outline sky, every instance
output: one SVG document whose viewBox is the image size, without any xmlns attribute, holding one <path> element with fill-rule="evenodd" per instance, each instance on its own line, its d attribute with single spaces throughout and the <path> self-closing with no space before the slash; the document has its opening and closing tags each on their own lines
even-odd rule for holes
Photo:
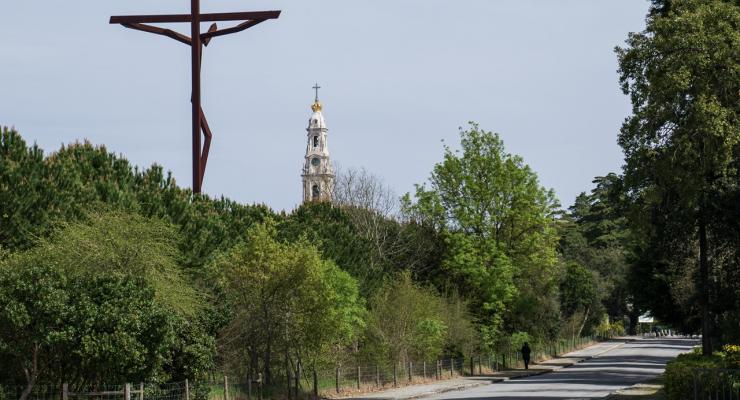
<svg viewBox="0 0 740 400">
<path fill-rule="evenodd" d="M 302 201 L 301 173 L 314 83 L 319 82 L 331 156 L 340 168 L 363 168 L 378 176 L 400 196 L 427 180 L 435 163 L 442 161 L 444 143 L 458 148 L 460 128 L 475 120 L 483 129 L 500 133 L 508 152 L 521 155 L 547 189 L 551 187 L 566 208 L 580 192 L 591 190 L 593 177 L 620 171 L 623 156 L 616 140 L 621 123 L 630 113 L 629 99 L 620 92 L 614 47 L 623 44 L 629 32 L 643 30 L 648 0 L 274 0 L 201 0 L 201 12 L 282 10 L 281 17 L 232 35 L 214 38 L 203 54 L 203 108 L 214 135 L 202 191 L 246 203 L 264 203 L 276 210 L 291 210 Z M 0 125 L 14 126 L 28 142 L 35 142 L 49 153 L 63 144 L 85 139 L 119 153 L 141 168 L 156 162 L 172 172 L 180 186 L 191 186 L 190 89 L 190 47 L 168 38 L 107 24 L 111 15 L 189 13 L 188 0 L 105 0 L 26 1 L 0 2 Z M 189 34 L 189 24 L 173 24 L 165 26 Z"/>
</svg>

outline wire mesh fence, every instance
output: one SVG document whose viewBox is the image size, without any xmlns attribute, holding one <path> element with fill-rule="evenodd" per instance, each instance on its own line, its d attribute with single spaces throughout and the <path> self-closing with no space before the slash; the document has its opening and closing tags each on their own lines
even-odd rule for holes
<svg viewBox="0 0 740 400">
<path fill-rule="evenodd" d="M 693 400 L 740 400 L 740 369 L 693 369 Z"/>
<path fill-rule="evenodd" d="M 66 384 L 58 385 L 34 385 L 31 391 L 24 397 L 28 400 L 236 400 L 295 399 L 380 390 L 388 388 L 454 378 L 465 375 L 485 375 L 508 369 L 524 368 L 520 351 L 511 348 L 485 354 L 479 354 L 466 357 L 449 357 L 444 359 L 382 363 L 359 363 L 338 365 L 333 367 L 302 370 L 300 366 L 296 369 L 274 374 L 269 382 L 263 382 L 261 377 L 253 379 L 239 379 L 234 376 L 219 375 L 220 379 L 163 383 L 132 383 L 117 385 L 74 386 Z M 737 392 L 739 370 L 722 370 L 718 372 L 703 372 L 699 369 L 695 377 L 695 393 L 708 395 L 695 399 L 705 399 L 712 390 L 734 397 L 710 397 L 714 398 L 740 400 Z M 594 337 L 561 339 L 550 343 L 532 346 L 531 360 L 536 363 L 588 345 L 595 341 Z M 0 400 L 18 400 L 23 398 L 25 385 L 0 385 Z"/>
</svg>

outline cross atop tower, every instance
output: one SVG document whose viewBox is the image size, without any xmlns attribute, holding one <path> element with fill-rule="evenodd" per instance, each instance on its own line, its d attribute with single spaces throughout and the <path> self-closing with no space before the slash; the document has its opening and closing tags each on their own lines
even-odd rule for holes
<svg viewBox="0 0 740 400">
<path fill-rule="evenodd" d="M 314 89 L 316 94 L 315 95 L 315 102 L 318 102 L 318 90 L 322 87 L 320 87 L 317 82 L 313 88 Z"/>
</svg>

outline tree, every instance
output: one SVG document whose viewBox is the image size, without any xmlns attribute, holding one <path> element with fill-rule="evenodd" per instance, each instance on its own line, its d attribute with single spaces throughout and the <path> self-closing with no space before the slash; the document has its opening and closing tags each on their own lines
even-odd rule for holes
<svg viewBox="0 0 740 400">
<path fill-rule="evenodd" d="M 564 316 L 577 324 L 577 327 L 570 332 L 573 337 L 580 337 L 585 328 L 590 331 L 587 327 L 588 322 L 598 324 L 602 314 L 602 309 L 600 301 L 600 297 L 597 292 L 597 284 L 593 272 L 586 268 L 576 263 L 570 263 L 566 266 L 565 273 L 560 284 L 560 298 L 561 310 Z"/>
<path fill-rule="evenodd" d="M 628 226 L 627 215 L 628 204 L 624 190 L 622 178 L 613 173 L 593 179 L 595 186 L 588 194 L 582 193 L 577 197 L 574 204 L 560 221 L 561 238 L 560 243 L 560 251 L 565 262 L 573 262 L 581 265 L 596 273 L 596 279 L 606 311 L 612 320 L 619 320 L 628 315 L 632 321 L 631 328 L 636 326 L 639 310 L 628 287 L 628 273 L 634 250 L 633 236 Z"/>
<path fill-rule="evenodd" d="M 122 213 L 88 214 L 86 221 L 59 224 L 48 239 L 41 240 L 36 247 L 0 259 L 0 345 L 0 379 L 18 381 L 22 375 L 26 384 L 25 397 L 38 382 L 57 385 L 66 382 L 77 387 L 124 381 L 167 381 L 175 372 L 190 377 L 212 364 L 213 346 L 204 330 L 193 327 L 205 306 L 202 298 L 180 273 L 177 263 L 176 235 L 172 227 L 159 221 Z M 199 345 L 201 350 L 183 349 L 186 344 Z"/>
<path fill-rule="evenodd" d="M 336 176 L 332 202 L 340 206 L 345 207 L 373 210 L 381 216 L 387 218 L 394 216 L 398 210 L 399 200 L 397 196 L 390 187 L 387 186 L 380 177 L 369 172 L 363 168 L 359 169 L 350 168 L 338 170 Z"/>
<path fill-rule="evenodd" d="M 444 296 L 431 286 L 414 281 L 411 272 L 407 270 L 398 273 L 386 282 L 370 299 L 367 321 L 367 329 L 361 348 L 366 360 L 376 362 L 382 361 L 403 362 L 437 359 L 443 355 L 456 357 L 471 354 L 481 343 L 466 302 L 456 291 Z"/>
<path fill-rule="evenodd" d="M 417 186 L 415 203 L 406 195 L 406 215 L 417 216 L 424 224 L 438 227 L 444 234 L 446 249 L 442 265 L 458 287 L 463 288 L 479 318 L 489 343 L 493 341 L 506 319 L 510 330 L 538 330 L 541 335 L 550 330 L 551 316 L 558 311 L 552 309 L 558 282 L 554 279 L 557 263 L 555 249 L 557 238 L 555 232 L 553 215 L 557 205 L 553 193 L 542 188 L 536 176 L 520 157 L 506 153 L 502 141 L 498 135 L 482 130 L 472 122 L 468 130 L 461 130 L 461 152 L 445 147 L 444 161 L 434 166 L 430 181 L 431 187 Z"/>
<path fill-rule="evenodd" d="M 0 312 L 0 353 L 4 361 L 0 378 L 17 382 L 23 377 L 26 387 L 21 396 L 24 400 L 37 383 L 60 385 L 68 382 L 74 388 L 100 384 L 104 382 L 146 380 L 161 381 L 167 378 L 163 373 L 163 366 L 168 362 L 175 335 L 175 318 L 154 301 L 153 291 L 140 278 L 116 276 L 88 275 L 70 279 L 51 265 L 28 264 L 26 257 L 15 257 L 3 268 L 0 280 L 0 300 L 6 305 Z"/>
<path fill-rule="evenodd" d="M 2 127 L 0 131 L 0 245 L 10 249 L 21 249 L 30 247 L 36 237 L 44 235 L 49 228 L 49 220 L 48 209 L 45 205 L 47 200 L 41 190 L 44 178 L 43 151 L 35 145 L 29 148 L 19 134 L 13 129 Z"/>
<path fill-rule="evenodd" d="M 723 213 L 718 207 L 722 198 L 737 189 L 737 159 L 740 130 L 738 115 L 740 108 L 740 28 L 740 6 L 724 1 L 675 0 L 662 12 L 648 15 L 646 31 L 630 34 L 626 48 L 618 48 L 620 79 L 624 93 L 630 95 L 633 114 L 624 122 L 619 139 L 626 156 L 625 180 L 632 202 L 643 211 L 636 220 L 648 242 L 659 243 L 671 256 L 670 265 L 690 264 L 689 259 L 696 260 L 698 275 L 696 282 L 701 313 L 704 354 L 711 354 L 715 334 L 710 313 L 710 276 L 721 267 L 715 257 L 710 267 L 710 254 L 718 248 L 714 238 L 724 235 L 718 229 Z M 697 253 L 681 251 L 686 258 L 679 260 L 674 256 L 678 251 L 671 243 L 685 246 L 686 240 L 697 244 Z M 663 238 L 655 237 L 657 233 L 675 235 Z M 690 274 L 693 268 L 683 269 Z"/>
<path fill-rule="evenodd" d="M 285 370 L 297 363 L 306 363 L 314 368 L 338 349 L 356 340 L 357 330 L 362 327 L 363 309 L 356 282 L 332 262 L 322 259 L 317 249 L 305 240 L 288 243 L 278 242 L 275 222 L 268 221 L 249 229 L 246 240 L 213 261 L 209 268 L 218 276 L 227 302 L 234 312 L 233 317 L 223 332 L 220 340 L 232 365 L 243 365 L 243 360 L 247 358 L 250 375 L 263 370 L 267 385 L 273 381 L 273 367 L 281 353 L 285 356 Z"/>
</svg>

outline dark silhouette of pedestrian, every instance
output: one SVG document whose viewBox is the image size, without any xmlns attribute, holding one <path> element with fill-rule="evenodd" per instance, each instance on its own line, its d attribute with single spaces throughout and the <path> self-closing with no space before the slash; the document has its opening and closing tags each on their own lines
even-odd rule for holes
<svg viewBox="0 0 740 400">
<path fill-rule="evenodd" d="M 530 358 L 531 350 L 527 342 L 525 342 L 521 349 L 522 357 L 525 365 L 525 369 L 528 369 Z"/>
</svg>

